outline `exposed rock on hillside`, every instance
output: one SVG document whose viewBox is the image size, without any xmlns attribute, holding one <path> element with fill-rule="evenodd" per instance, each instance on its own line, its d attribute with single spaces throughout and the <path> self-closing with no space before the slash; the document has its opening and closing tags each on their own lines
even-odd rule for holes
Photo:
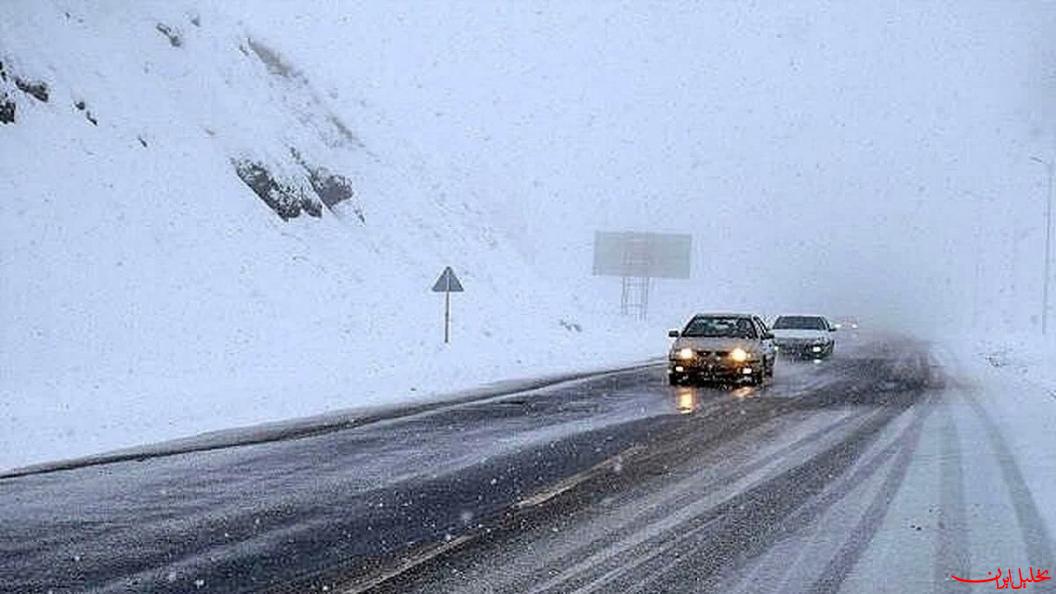
<svg viewBox="0 0 1056 594">
<path fill-rule="evenodd" d="M 303 80 L 302 76 L 275 51 L 262 43 L 251 38 L 247 39 L 247 45 L 260 60 L 271 74 L 287 79 L 298 78 Z"/>
<path fill-rule="evenodd" d="M 165 36 L 173 47 L 182 47 L 182 38 L 179 31 L 163 23 L 157 23 L 155 29 Z"/>
<path fill-rule="evenodd" d="M 79 111 L 83 112 L 87 120 L 92 124 L 98 126 L 98 121 L 91 111 L 86 109 L 87 107 L 85 100 L 79 100 L 74 103 L 74 107 Z"/>
<path fill-rule="evenodd" d="M 332 210 L 335 205 L 344 201 L 352 199 L 354 195 L 350 180 L 342 175 L 331 173 L 327 168 L 308 169 L 309 173 L 308 179 L 312 188 L 326 207 Z M 360 222 L 365 222 L 365 217 L 361 208 L 353 203 L 352 208 Z"/>
<path fill-rule="evenodd" d="M 269 170 L 261 163 L 247 160 L 234 160 L 233 164 L 240 179 L 266 204 L 284 220 L 288 220 L 300 216 L 302 212 L 314 217 L 320 217 L 322 213 L 322 204 L 305 193 L 304 189 L 295 184 L 285 183 L 277 180 Z"/>
<path fill-rule="evenodd" d="M 15 118 L 16 106 L 14 102 L 8 98 L 7 94 L 0 92 L 0 123 L 7 124 L 15 122 Z"/>
<path fill-rule="evenodd" d="M 332 211 L 334 206 L 342 202 L 349 201 L 356 197 L 351 180 L 342 175 L 334 173 L 325 167 L 312 165 L 308 163 L 297 149 L 291 147 L 290 152 L 292 156 L 308 175 L 308 181 L 312 189 L 326 207 Z M 353 202 L 350 206 L 359 220 L 365 223 L 365 216 L 361 206 Z"/>
<path fill-rule="evenodd" d="M 47 83 L 40 81 L 30 81 L 19 77 L 15 77 L 15 84 L 18 89 L 32 96 L 42 102 L 47 102 L 49 98 L 49 91 Z"/>
</svg>

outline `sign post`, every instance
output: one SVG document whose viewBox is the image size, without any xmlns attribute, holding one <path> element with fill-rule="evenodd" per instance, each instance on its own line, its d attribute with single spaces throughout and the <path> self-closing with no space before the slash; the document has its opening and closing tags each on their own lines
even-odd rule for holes
<svg viewBox="0 0 1056 594">
<path fill-rule="evenodd" d="M 453 292 L 463 292 L 464 290 L 459 280 L 454 273 L 451 267 L 447 265 L 432 288 L 432 292 L 443 292 L 445 296 L 444 331 L 444 341 L 446 345 L 450 340 L 450 294 Z"/>
</svg>

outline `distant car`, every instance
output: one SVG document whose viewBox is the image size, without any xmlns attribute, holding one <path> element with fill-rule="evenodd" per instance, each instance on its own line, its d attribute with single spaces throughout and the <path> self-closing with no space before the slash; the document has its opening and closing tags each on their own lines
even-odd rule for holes
<svg viewBox="0 0 1056 594">
<path fill-rule="evenodd" d="M 774 341 L 779 353 L 784 356 L 818 359 L 823 359 L 831 356 L 834 350 L 834 340 L 832 334 L 837 329 L 825 317 L 818 315 L 785 315 L 777 317 L 773 324 Z"/>
<path fill-rule="evenodd" d="M 843 329 L 858 330 L 860 322 L 857 318 L 849 317 L 842 318 L 838 318 L 834 326 L 838 329 Z"/>
<path fill-rule="evenodd" d="M 682 330 L 671 330 L 668 336 L 676 338 L 670 351 L 668 371 L 670 384 L 675 385 L 692 381 L 708 381 L 745 382 L 757 385 L 763 382 L 765 377 L 772 376 L 776 354 L 773 342 L 773 335 L 759 316 L 748 314 L 697 314 L 691 318 Z"/>
</svg>

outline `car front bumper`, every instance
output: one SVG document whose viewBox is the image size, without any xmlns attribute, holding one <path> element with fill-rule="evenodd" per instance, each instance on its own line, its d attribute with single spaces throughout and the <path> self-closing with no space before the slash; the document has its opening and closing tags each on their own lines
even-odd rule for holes
<svg viewBox="0 0 1056 594">
<path fill-rule="evenodd" d="M 748 361 L 739 363 L 731 361 L 685 360 L 669 360 L 668 371 L 669 376 L 689 379 L 706 380 L 722 380 L 726 381 L 749 380 L 762 371 L 762 361 Z"/>
<path fill-rule="evenodd" d="M 830 356 L 833 353 L 834 343 L 827 343 L 791 342 L 784 342 L 778 341 L 775 344 L 779 354 L 786 357 L 809 358 L 821 358 Z"/>
</svg>

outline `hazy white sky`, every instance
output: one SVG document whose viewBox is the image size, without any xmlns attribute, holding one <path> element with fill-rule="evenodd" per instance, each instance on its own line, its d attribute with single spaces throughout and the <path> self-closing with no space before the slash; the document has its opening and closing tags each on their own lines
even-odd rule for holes
<svg viewBox="0 0 1056 594">
<path fill-rule="evenodd" d="M 434 167 L 456 167 L 483 203 L 544 239 L 522 247 L 539 259 L 571 256 L 587 261 L 593 228 L 692 231 L 696 238 L 697 286 L 722 294 L 767 294 L 758 305 L 776 302 L 807 307 L 884 310 L 902 317 L 926 303 L 950 310 L 963 305 L 978 278 L 1003 305 L 1026 304 L 1038 292 L 1045 173 L 1029 156 L 1055 157 L 1056 2 L 682 3 L 370 3 L 276 4 L 257 11 L 247 2 L 243 17 L 250 29 L 264 32 L 296 61 L 307 64 L 355 120 L 360 99 L 397 126 Z M 561 224 L 568 242 L 554 242 L 548 229 Z"/>
</svg>

